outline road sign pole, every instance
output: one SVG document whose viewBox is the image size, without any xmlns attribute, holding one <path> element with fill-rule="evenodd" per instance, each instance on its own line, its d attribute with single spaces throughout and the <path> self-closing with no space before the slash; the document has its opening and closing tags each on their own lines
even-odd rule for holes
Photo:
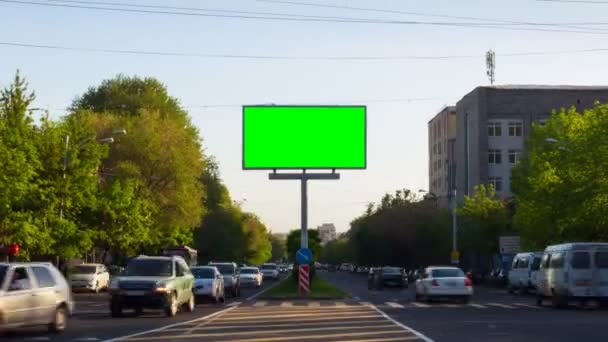
<svg viewBox="0 0 608 342">
<path fill-rule="evenodd" d="M 299 265 L 299 290 L 302 295 L 306 295 L 310 292 L 310 288 L 309 269 L 309 265 L 305 264 L 301 264 L 303 265 Z"/>
<path fill-rule="evenodd" d="M 308 248 L 308 237 L 307 214 L 307 178 L 303 177 L 301 180 L 301 248 Z"/>
</svg>

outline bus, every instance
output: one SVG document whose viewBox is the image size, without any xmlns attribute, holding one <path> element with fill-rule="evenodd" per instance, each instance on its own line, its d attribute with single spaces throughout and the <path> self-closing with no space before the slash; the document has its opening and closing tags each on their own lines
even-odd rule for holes
<svg viewBox="0 0 608 342">
<path fill-rule="evenodd" d="M 190 267 L 196 266 L 197 264 L 198 254 L 197 250 L 184 245 L 179 246 L 168 248 L 163 249 L 162 254 L 164 256 L 179 256 L 183 258 Z"/>
</svg>

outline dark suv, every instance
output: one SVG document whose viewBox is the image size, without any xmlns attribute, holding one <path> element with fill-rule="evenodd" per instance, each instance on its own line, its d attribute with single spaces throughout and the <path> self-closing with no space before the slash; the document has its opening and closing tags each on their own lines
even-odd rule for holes
<svg viewBox="0 0 608 342">
<path fill-rule="evenodd" d="M 194 285 L 194 278 L 189 268 L 183 258 L 175 256 L 167 257 L 156 257 L 140 256 L 130 260 L 124 272 L 112 281 L 110 287 L 110 309 L 112 317 L 121 317 L 124 308 L 134 309 L 137 315 L 141 314 L 144 308 L 162 309 L 167 316 L 174 316 L 181 305 L 188 312 L 194 311 L 195 306 L 193 289 Z"/>
</svg>

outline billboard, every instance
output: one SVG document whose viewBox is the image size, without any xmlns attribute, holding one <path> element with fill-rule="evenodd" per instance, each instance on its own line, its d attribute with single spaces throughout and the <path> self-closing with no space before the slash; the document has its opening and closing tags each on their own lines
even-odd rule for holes
<svg viewBox="0 0 608 342">
<path fill-rule="evenodd" d="M 366 106 L 271 106 L 243 106 L 243 170 L 259 169 L 366 169 Z"/>
</svg>

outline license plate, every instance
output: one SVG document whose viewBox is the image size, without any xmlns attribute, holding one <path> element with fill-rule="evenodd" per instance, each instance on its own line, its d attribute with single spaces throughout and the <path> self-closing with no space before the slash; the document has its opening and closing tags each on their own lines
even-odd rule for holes
<svg viewBox="0 0 608 342">
<path fill-rule="evenodd" d="M 145 295 L 145 291 L 125 291 L 125 293 L 124 294 L 128 296 L 141 296 Z"/>
<path fill-rule="evenodd" d="M 453 287 L 454 287 L 458 284 L 455 282 L 446 282 L 446 286 Z"/>
</svg>

